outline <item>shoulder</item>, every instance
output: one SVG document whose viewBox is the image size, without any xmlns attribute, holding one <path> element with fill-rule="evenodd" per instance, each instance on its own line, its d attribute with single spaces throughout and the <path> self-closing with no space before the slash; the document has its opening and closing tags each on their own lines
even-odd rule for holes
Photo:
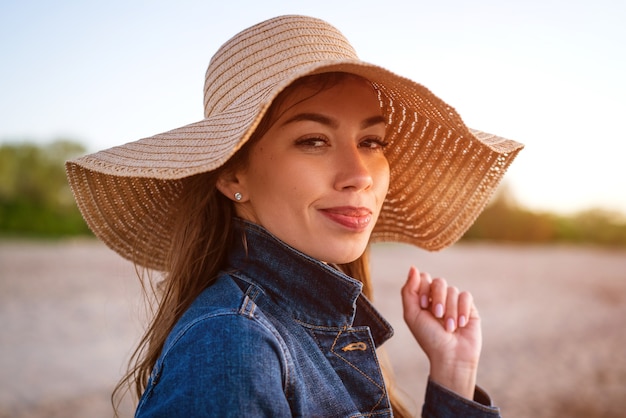
<svg viewBox="0 0 626 418">
<path fill-rule="evenodd" d="M 231 338 L 243 342 L 242 338 L 249 338 L 258 339 L 259 334 L 275 334 L 271 324 L 252 299 L 248 297 L 246 290 L 238 285 L 233 277 L 227 274 L 222 274 L 212 285 L 201 293 L 183 315 L 170 333 L 164 348 L 164 353 L 172 346 L 190 339 L 195 342 L 228 342 Z M 195 344 L 201 348 L 202 344 Z"/>
<path fill-rule="evenodd" d="M 266 356 L 271 353 L 275 356 L 282 357 L 287 350 L 280 334 L 272 323 L 244 290 L 237 285 L 232 277 L 223 274 L 212 286 L 203 292 L 183 315 L 171 332 L 165 344 L 161 357 L 162 362 L 172 361 L 172 356 L 178 357 L 176 361 L 186 361 L 209 356 L 213 359 L 223 356 L 229 356 L 232 361 L 240 356 L 250 359 L 259 356 Z"/>
<path fill-rule="evenodd" d="M 196 413 L 203 411 L 222 411 L 219 416 L 230 416 L 224 411 L 239 411 L 243 406 L 252 410 L 265 400 L 284 398 L 283 390 L 286 380 L 289 355 L 280 336 L 263 314 L 231 278 L 223 276 L 195 301 L 172 331 L 156 364 L 138 409 L 147 417 L 155 411 L 163 412 L 164 416 L 168 416 L 169 411 Z M 252 396 L 253 393 L 265 394 L 269 396 Z M 259 416 L 273 416 L 274 414 L 259 414 Z M 240 389 L 233 392 L 233 386 Z"/>
</svg>

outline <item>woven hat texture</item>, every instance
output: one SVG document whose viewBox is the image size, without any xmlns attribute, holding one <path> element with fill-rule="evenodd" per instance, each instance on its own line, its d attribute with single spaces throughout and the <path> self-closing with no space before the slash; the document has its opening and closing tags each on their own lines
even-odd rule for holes
<svg viewBox="0 0 626 418">
<path fill-rule="evenodd" d="M 350 43 L 336 28 L 319 19 L 302 16 L 281 16 L 258 24 L 239 33 L 224 44 L 211 59 L 206 74 L 204 92 L 204 119 L 173 130 L 75 159 L 65 163 L 69 182 L 82 215 L 94 233 L 106 244 L 124 257 L 151 269 L 164 270 L 172 231 L 172 223 L 183 184 L 191 176 L 219 168 L 248 140 L 275 97 L 294 80 L 310 74 L 341 71 L 359 75 L 371 81 L 380 96 L 383 113 L 388 120 L 386 153 L 391 171 L 390 188 L 372 235 L 372 242 L 389 241 L 408 243 L 429 250 L 438 250 L 450 245 L 460 238 L 484 208 L 505 172 L 523 145 L 517 142 L 467 128 L 456 111 L 421 85 L 378 66 L 360 61 Z"/>
</svg>

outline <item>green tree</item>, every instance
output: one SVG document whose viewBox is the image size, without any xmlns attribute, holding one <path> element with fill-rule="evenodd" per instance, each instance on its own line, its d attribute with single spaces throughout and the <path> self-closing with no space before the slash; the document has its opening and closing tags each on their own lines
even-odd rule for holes
<svg viewBox="0 0 626 418">
<path fill-rule="evenodd" d="M 571 243 L 587 243 L 611 246 L 626 246 L 626 221 L 621 214 L 600 209 L 591 209 L 571 216 L 567 216 L 550 213 L 530 211 L 518 204 L 511 190 L 507 185 L 503 184 L 498 190 L 491 202 L 484 210 L 464 236 L 463 240 L 484 240 L 525 243 L 552 243 L 556 242 Z"/>
<path fill-rule="evenodd" d="M 58 140 L 48 144 L 40 145 L 29 142 L 10 142 L 0 145 L 0 236 L 29 236 L 52 237 L 67 235 L 88 234 L 89 231 L 75 204 L 65 175 L 64 162 L 68 159 L 85 152 L 85 148 L 78 143 L 67 140 Z"/>
</svg>

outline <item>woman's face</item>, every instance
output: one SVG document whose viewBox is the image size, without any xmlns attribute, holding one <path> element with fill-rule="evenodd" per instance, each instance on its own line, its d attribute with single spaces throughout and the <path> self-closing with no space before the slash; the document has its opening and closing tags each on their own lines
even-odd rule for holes
<svg viewBox="0 0 626 418">
<path fill-rule="evenodd" d="M 349 76 L 339 83 L 320 92 L 308 87 L 300 87 L 291 94 L 277 111 L 280 116 L 252 148 L 247 167 L 236 173 L 237 188 L 244 198 L 235 205 L 238 216 L 260 225 L 289 245 L 318 260 L 333 263 L 345 263 L 353 261 L 363 253 L 380 212 L 389 184 L 389 166 L 383 151 L 385 144 L 385 123 L 376 94 L 368 81 Z"/>
</svg>

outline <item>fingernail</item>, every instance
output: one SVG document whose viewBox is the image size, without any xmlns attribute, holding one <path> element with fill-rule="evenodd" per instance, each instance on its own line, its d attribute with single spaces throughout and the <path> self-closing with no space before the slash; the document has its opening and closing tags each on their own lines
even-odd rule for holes
<svg viewBox="0 0 626 418">
<path fill-rule="evenodd" d="M 421 307 L 425 309 L 428 308 L 428 304 L 429 304 L 428 300 L 428 296 L 427 295 L 423 295 L 422 294 L 420 303 Z"/>
<path fill-rule="evenodd" d="M 454 332 L 455 328 L 455 322 L 453 318 L 448 318 L 446 322 L 446 330 L 451 333 Z"/>
<path fill-rule="evenodd" d="M 466 319 L 464 315 L 461 315 L 459 318 L 459 327 L 464 327 L 466 324 Z"/>
<path fill-rule="evenodd" d="M 444 313 L 444 309 L 442 303 L 441 305 L 440 303 L 435 306 L 435 317 L 438 318 L 442 318 Z"/>
</svg>

